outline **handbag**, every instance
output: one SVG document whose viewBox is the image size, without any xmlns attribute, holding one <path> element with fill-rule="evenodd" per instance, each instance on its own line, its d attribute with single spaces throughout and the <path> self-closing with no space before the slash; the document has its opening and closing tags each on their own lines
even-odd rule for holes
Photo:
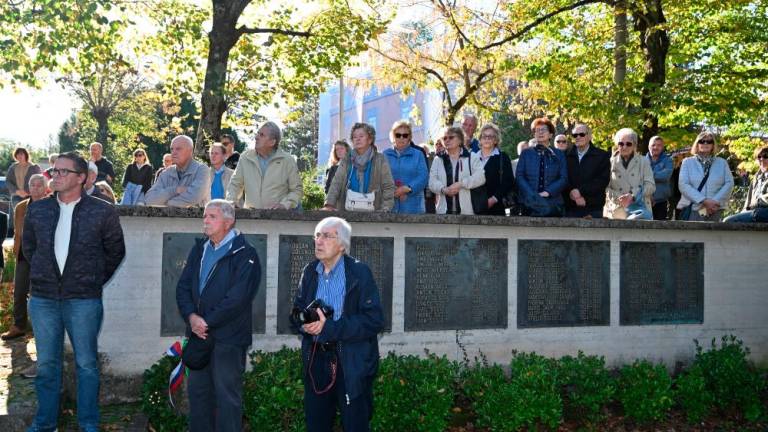
<svg viewBox="0 0 768 432">
<path fill-rule="evenodd" d="M 485 213 L 489 210 L 488 203 L 488 196 L 487 187 L 484 183 L 483 185 L 477 187 L 470 190 L 473 213 L 476 215 Z M 468 161 L 470 177 L 472 176 L 471 157 L 471 153 L 467 158 Z"/>
<path fill-rule="evenodd" d="M 374 201 L 375 203 L 375 191 L 365 193 L 357 192 L 350 188 L 351 184 L 352 175 L 354 175 L 354 167 L 349 170 L 347 186 L 347 190 L 345 202 L 345 209 L 348 211 L 360 211 L 371 212 L 375 210 Z M 363 188 L 364 191 L 368 186 L 367 184 Z M 372 165 L 372 162 L 368 163 Z"/>
<path fill-rule="evenodd" d="M 209 363 L 215 344 L 213 336 L 209 333 L 205 340 L 200 338 L 194 333 L 192 333 L 182 351 L 182 361 L 190 370 L 199 370 L 205 368 Z"/>
<path fill-rule="evenodd" d="M 681 211 L 680 216 L 680 220 L 690 220 L 691 215 L 692 211 L 693 203 L 691 203 Z M 710 172 L 711 165 L 707 169 L 703 178 L 697 189 L 700 192 L 708 179 Z"/>
<path fill-rule="evenodd" d="M 507 208 L 513 208 L 517 207 L 517 202 L 515 188 L 513 182 L 513 186 L 509 188 L 505 195 L 502 196 L 501 199 L 502 206 L 506 209 Z M 503 170 L 504 160 L 501 156 L 506 154 L 500 152 L 499 159 L 500 157 L 499 168 L 499 177 L 501 182 L 503 182 Z"/>
</svg>

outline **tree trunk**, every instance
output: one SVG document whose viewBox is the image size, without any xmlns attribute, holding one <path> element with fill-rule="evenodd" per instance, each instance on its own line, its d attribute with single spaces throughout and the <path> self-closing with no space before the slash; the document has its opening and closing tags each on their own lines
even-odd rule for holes
<svg viewBox="0 0 768 432">
<path fill-rule="evenodd" d="M 614 7 L 614 40 L 615 44 L 614 59 L 615 63 L 614 74 L 614 84 L 621 84 L 624 80 L 626 76 L 626 49 L 628 36 L 627 27 L 627 0 L 617 0 Z"/>
<path fill-rule="evenodd" d="M 195 141 L 195 155 L 199 157 L 205 157 L 209 146 L 212 141 L 220 138 L 222 118 L 227 108 L 227 103 L 225 95 L 228 61 L 231 50 L 241 35 L 237 29 L 237 21 L 250 0 L 213 0 L 213 24 L 209 35 L 209 49 L 203 90 L 201 98 L 201 107 L 200 120 Z"/>
<path fill-rule="evenodd" d="M 645 65 L 644 82 L 641 94 L 641 108 L 645 113 L 639 150 L 647 153 L 648 143 L 651 137 L 659 133 L 658 115 L 654 114 L 658 91 L 666 84 L 666 60 L 670 44 L 669 38 L 663 26 L 666 22 L 663 12 L 662 0 L 644 0 L 644 11 L 635 10 L 635 25 L 640 34 L 640 41 L 645 59 Z"/>
<path fill-rule="evenodd" d="M 102 143 L 103 148 L 106 155 L 108 148 L 110 148 L 108 141 L 109 141 L 109 113 L 102 109 L 94 109 L 90 111 L 97 124 L 97 134 L 96 138 L 97 142 Z"/>
</svg>

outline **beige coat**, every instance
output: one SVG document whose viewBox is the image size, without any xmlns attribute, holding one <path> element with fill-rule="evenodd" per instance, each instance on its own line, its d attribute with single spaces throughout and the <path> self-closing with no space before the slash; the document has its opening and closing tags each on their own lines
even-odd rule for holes
<svg viewBox="0 0 768 432">
<path fill-rule="evenodd" d="M 235 202 L 240 202 L 244 193 L 245 197 L 243 207 L 259 209 L 271 208 L 274 204 L 280 204 L 288 209 L 296 208 L 301 201 L 303 194 L 303 188 L 297 165 L 293 157 L 285 151 L 277 149 L 268 162 L 266 172 L 262 173 L 259 161 L 259 157 L 255 150 L 251 149 L 241 155 L 241 157 L 227 188 L 226 199 Z"/>
<path fill-rule="evenodd" d="M 461 214 L 468 215 L 474 215 L 471 198 L 471 190 L 485 184 L 485 173 L 483 165 L 478 153 L 470 153 L 470 158 L 463 157 L 459 158 L 462 164 L 459 173 L 459 181 L 462 185 L 459 194 L 459 205 L 461 209 Z M 445 214 L 447 210 L 446 196 L 442 193 L 442 189 L 447 187 L 447 175 L 442 159 L 435 157 L 430 170 L 429 184 L 429 188 L 436 196 L 436 214 Z M 468 164 L 471 163 L 471 176 Z"/>
<path fill-rule="evenodd" d="M 374 154 L 371 160 L 372 164 L 368 190 L 367 193 L 375 191 L 374 207 L 376 211 L 391 211 L 394 205 L 394 197 L 395 185 L 388 162 L 383 154 L 376 152 L 374 148 Z M 349 170 L 350 158 L 344 158 L 339 164 L 327 194 L 325 204 L 333 207 L 339 210 L 344 210 L 348 185 Z"/>
<path fill-rule="evenodd" d="M 612 218 L 615 211 L 621 207 L 619 204 L 619 197 L 627 193 L 631 193 L 635 194 L 642 185 L 643 189 L 643 197 L 645 204 L 649 210 L 652 208 L 652 198 L 655 191 L 655 182 L 653 172 L 648 159 L 636 153 L 625 170 L 623 165 L 619 153 L 610 158 L 611 166 L 610 181 L 606 193 L 606 202 L 603 213 L 605 217 Z"/>
</svg>

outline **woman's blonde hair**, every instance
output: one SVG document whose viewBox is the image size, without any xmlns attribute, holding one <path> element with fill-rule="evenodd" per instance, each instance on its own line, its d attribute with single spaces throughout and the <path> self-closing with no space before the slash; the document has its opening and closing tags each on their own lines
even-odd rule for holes
<svg viewBox="0 0 768 432">
<path fill-rule="evenodd" d="M 705 131 L 698 134 L 691 148 L 691 154 L 696 156 L 699 152 L 699 142 L 704 138 L 708 137 L 712 139 L 713 143 L 713 147 L 710 155 L 714 155 L 717 153 L 718 147 L 717 141 L 715 135 L 711 132 Z"/>
<path fill-rule="evenodd" d="M 136 156 L 140 154 L 144 156 L 145 159 L 144 162 L 151 165 L 149 158 L 145 150 L 141 148 L 134 149 L 133 156 L 135 160 Z"/>
<path fill-rule="evenodd" d="M 412 126 L 410 122 L 406 120 L 397 120 L 392 126 L 389 133 L 390 142 L 395 143 L 395 137 L 394 135 L 396 130 L 402 127 L 407 128 L 410 136 L 410 140 L 413 141 L 413 135 Z"/>
</svg>

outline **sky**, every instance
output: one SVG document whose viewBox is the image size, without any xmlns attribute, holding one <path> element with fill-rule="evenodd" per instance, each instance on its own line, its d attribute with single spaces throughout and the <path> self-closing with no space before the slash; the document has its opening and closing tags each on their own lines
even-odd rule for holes
<svg viewBox="0 0 768 432">
<path fill-rule="evenodd" d="M 25 88 L 18 91 L 7 88 L 0 88 L 0 138 L 8 139 L 30 148 L 47 149 L 52 135 L 55 144 L 57 140 L 56 136 L 62 123 L 69 118 L 76 103 L 65 90 L 55 83 L 52 83 L 39 90 Z"/>
</svg>

